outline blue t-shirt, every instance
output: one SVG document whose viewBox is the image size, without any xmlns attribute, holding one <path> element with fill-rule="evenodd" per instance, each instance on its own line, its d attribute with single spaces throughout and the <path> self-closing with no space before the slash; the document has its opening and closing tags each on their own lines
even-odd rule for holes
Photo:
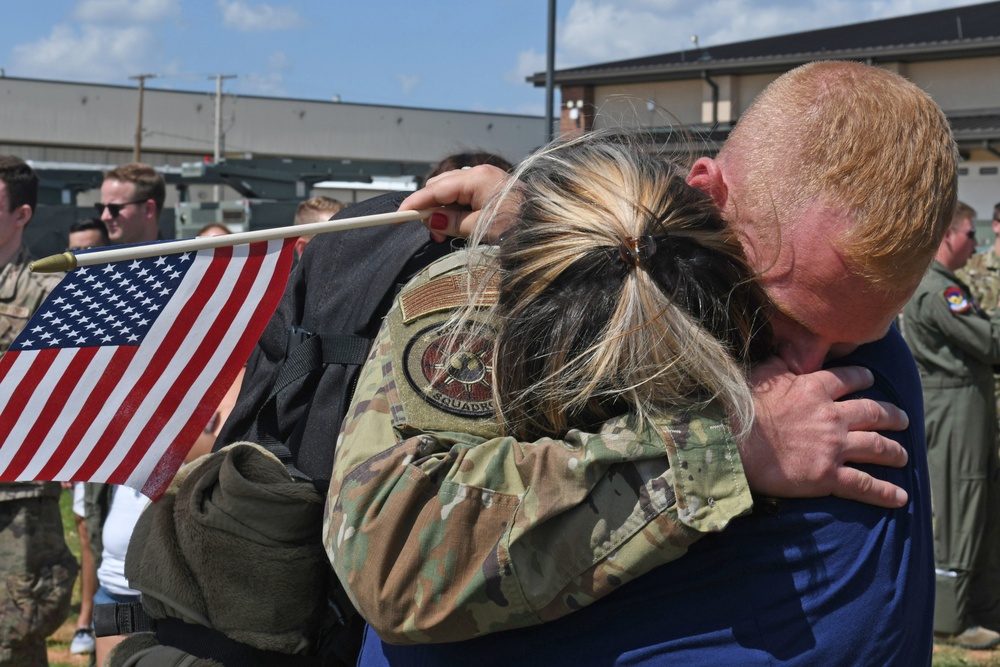
<svg viewBox="0 0 1000 667">
<path fill-rule="evenodd" d="M 557 621 L 525 629 L 506 631 L 459 643 L 402 647 L 385 644 L 368 628 L 360 665 L 698 665 L 711 666 L 783 665 L 855 667 L 861 665 L 910 667 L 931 664 L 934 597 L 933 541 L 920 380 L 908 349 L 894 327 L 883 340 L 862 347 L 837 365 L 863 365 L 874 371 L 875 386 L 862 394 L 866 397 L 894 403 L 905 409 L 911 422 L 905 432 L 887 433 L 906 447 L 910 462 L 902 470 L 860 466 L 908 491 L 910 502 L 901 510 L 888 510 L 836 498 L 779 501 L 774 508 L 758 507 L 753 516 L 737 519 L 722 533 L 709 535 L 693 545 L 686 557 L 648 573 L 594 604 Z"/>
</svg>

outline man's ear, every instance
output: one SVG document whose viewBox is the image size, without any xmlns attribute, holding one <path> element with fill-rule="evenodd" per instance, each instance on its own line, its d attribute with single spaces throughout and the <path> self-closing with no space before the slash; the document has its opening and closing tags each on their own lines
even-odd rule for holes
<svg viewBox="0 0 1000 667">
<path fill-rule="evenodd" d="M 152 199 L 147 199 L 142 205 L 144 214 L 148 219 L 155 220 L 158 222 L 158 218 L 156 205 Z"/>
<path fill-rule="evenodd" d="M 32 217 L 33 213 L 30 206 L 26 204 L 23 204 L 16 208 L 12 213 L 13 220 L 17 226 L 23 229 L 25 227 Z"/>
<path fill-rule="evenodd" d="M 305 248 L 309 241 L 299 237 L 294 244 L 294 251 L 297 256 L 300 260 Z"/>
<path fill-rule="evenodd" d="M 688 184 L 710 196 L 720 210 L 724 210 L 728 197 L 728 189 L 719 164 L 711 158 L 702 157 L 695 162 L 686 180 Z"/>
</svg>

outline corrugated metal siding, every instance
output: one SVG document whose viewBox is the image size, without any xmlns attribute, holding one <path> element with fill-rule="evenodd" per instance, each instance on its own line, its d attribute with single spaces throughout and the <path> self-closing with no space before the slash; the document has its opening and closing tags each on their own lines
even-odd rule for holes
<svg viewBox="0 0 1000 667">
<path fill-rule="evenodd" d="M 479 148 L 517 160 L 545 141 L 544 118 L 535 117 L 255 97 L 223 96 L 223 122 L 226 154 L 241 157 L 245 154 L 325 159 L 388 160 L 410 162 L 433 162 L 457 150 Z M 25 156 L 38 159 L 115 163 L 131 159 L 137 116 L 138 96 L 136 88 L 18 79 L 0 78 L 0 143 L 57 148 L 64 153 Z M 144 100 L 143 158 L 165 152 L 200 156 L 213 154 L 214 120 L 214 94 L 167 91 L 146 88 Z M 97 151 L 106 151 L 107 159 L 97 157 Z"/>
</svg>

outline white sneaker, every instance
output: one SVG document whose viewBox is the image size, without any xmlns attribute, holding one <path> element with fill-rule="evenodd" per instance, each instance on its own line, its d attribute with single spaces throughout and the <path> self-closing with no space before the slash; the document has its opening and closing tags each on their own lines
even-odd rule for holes
<svg viewBox="0 0 1000 667">
<path fill-rule="evenodd" d="M 95 640 L 91 629 L 84 627 L 77 629 L 71 641 L 70 650 L 71 654 L 85 654 L 95 652 Z"/>
</svg>

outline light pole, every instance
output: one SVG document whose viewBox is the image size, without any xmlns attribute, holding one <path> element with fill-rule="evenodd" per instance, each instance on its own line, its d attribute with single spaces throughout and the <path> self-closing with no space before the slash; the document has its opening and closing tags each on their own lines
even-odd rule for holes
<svg viewBox="0 0 1000 667">
<path fill-rule="evenodd" d="M 215 112 L 215 122 L 214 145 L 213 159 L 216 166 L 219 162 L 221 157 L 221 144 L 222 130 L 221 126 L 222 112 L 222 81 L 225 79 L 236 78 L 236 75 L 226 75 L 218 74 L 214 77 L 216 81 Z M 214 186 L 214 197 L 216 202 L 221 201 L 222 189 L 220 185 Z"/>
<path fill-rule="evenodd" d="M 546 140 L 551 141 L 554 136 L 554 80 L 555 52 L 556 0 L 549 0 L 548 7 L 547 48 L 546 83 L 546 125 L 547 129 Z"/>
</svg>

